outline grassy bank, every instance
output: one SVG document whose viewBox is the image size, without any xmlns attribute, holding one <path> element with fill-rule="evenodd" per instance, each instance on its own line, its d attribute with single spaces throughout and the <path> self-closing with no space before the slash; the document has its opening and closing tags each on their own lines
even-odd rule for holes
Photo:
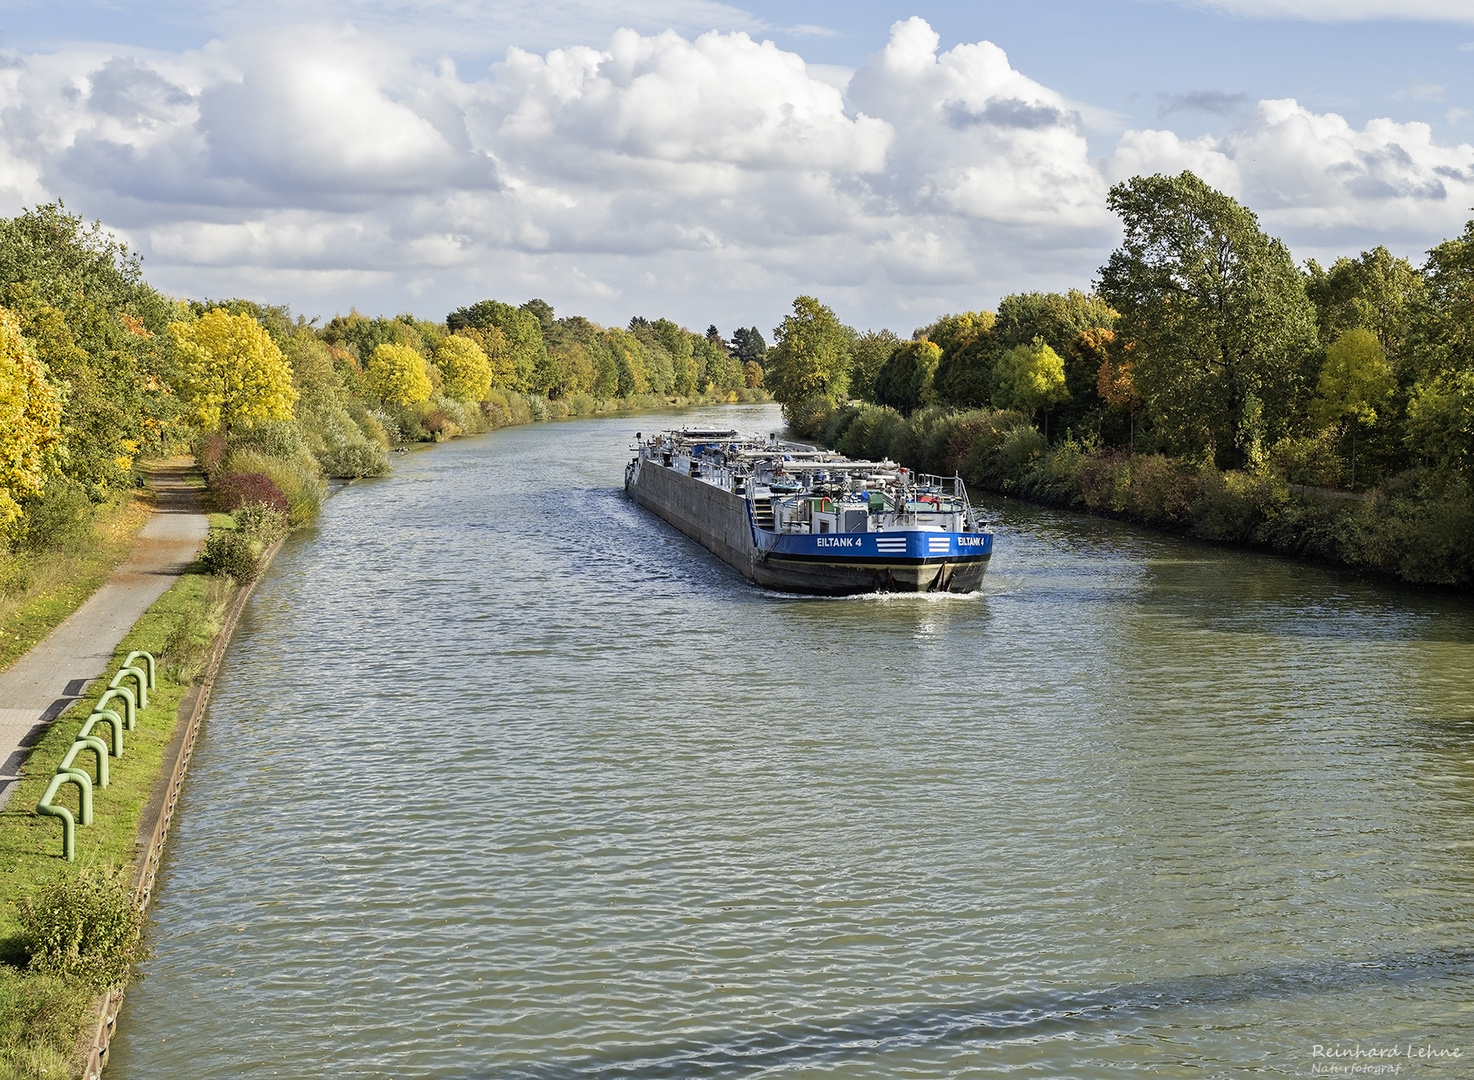
<svg viewBox="0 0 1474 1080">
<path fill-rule="evenodd" d="M 1069 436 L 1052 445 L 1019 412 L 924 408 L 907 417 L 890 408 L 849 404 L 829 414 L 818 439 L 854 457 L 889 458 L 919 471 L 961 476 L 972 487 L 1064 508 L 1119 518 L 1181 534 L 1390 575 L 1408 583 L 1474 588 L 1474 494 L 1459 475 L 1411 469 L 1371 490 L 1357 493 L 1323 489 L 1308 483 L 1314 463 L 1301 460 L 1287 446 L 1273 450 L 1252 470 L 1220 470 L 1212 464 L 1129 452 Z"/>
<path fill-rule="evenodd" d="M 138 837 L 142 816 L 166 768 L 165 751 L 174 735 L 180 702 L 201 671 L 236 586 L 230 579 L 188 572 L 153 605 L 119 645 L 107 671 L 117 671 L 125 654 L 141 648 L 160 658 L 156 689 L 150 692 L 148 707 L 138 711 L 136 730 L 124 734 L 124 757 L 110 759 L 110 787 L 94 790 L 94 825 L 77 827 L 77 861 L 71 865 L 61 860 L 60 822 L 35 815 L 34 807 L 101 690 L 100 686 L 52 724 L 30 753 L 20 784 L 0 816 L 0 1075 L 20 1078 L 77 1076 L 85 1029 L 99 987 L 82 973 L 41 972 L 26 967 L 35 946 L 23 929 L 22 904 L 60 882 L 113 877 L 129 871 L 139 854 Z M 76 790 L 68 785 L 61 801 L 77 813 Z"/>
</svg>

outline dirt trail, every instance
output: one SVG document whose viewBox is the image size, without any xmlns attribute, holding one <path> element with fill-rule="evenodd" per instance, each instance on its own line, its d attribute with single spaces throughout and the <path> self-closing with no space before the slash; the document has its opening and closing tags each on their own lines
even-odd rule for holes
<svg viewBox="0 0 1474 1080">
<path fill-rule="evenodd" d="M 0 674 L 0 808 L 6 804 L 17 782 L 26 751 L 49 722 L 86 693 L 88 684 L 104 674 L 117 645 L 141 615 L 171 586 L 198 553 L 208 529 L 208 518 L 200 512 L 197 492 L 184 481 L 185 465 L 164 465 L 151 472 L 150 482 L 159 500 L 128 561 L 79 608 L 42 641 Z"/>
</svg>

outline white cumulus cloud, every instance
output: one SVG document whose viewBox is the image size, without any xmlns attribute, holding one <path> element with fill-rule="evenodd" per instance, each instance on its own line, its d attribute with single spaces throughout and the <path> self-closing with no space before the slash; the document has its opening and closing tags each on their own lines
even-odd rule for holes
<svg viewBox="0 0 1474 1080">
<path fill-rule="evenodd" d="M 1014 67 L 1003 50 L 987 40 L 945 48 L 924 19 L 898 21 L 876 53 L 854 71 L 816 64 L 742 31 L 614 33 L 603 42 L 536 51 L 515 47 L 488 70 L 465 70 L 370 28 L 323 22 L 225 36 L 201 49 L 171 54 L 91 47 L 10 57 L 0 69 L 0 213 L 62 196 L 73 210 L 102 218 L 144 253 L 151 280 L 189 296 L 250 294 L 321 314 L 343 309 L 443 311 L 489 295 L 518 301 L 534 294 L 608 322 L 664 312 L 694 324 L 770 324 L 797 292 L 816 292 L 859 324 L 916 325 L 944 310 L 988 304 L 1005 291 L 1086 285 L 1116 237 L 1104 200 L 1110 183 L 1137 173 L 1190 169 L 1249 204 L 1296 248 L 1395 234 L 1432 242 L 1457 230 L 1474 198 L 1474 149 L 1437 143 L 1427 125 L 1377 119 L 1357 129 L 1335 113 L 1315 113 L 1292 101 L 1233 102 L 1239 125 L 1224 135 L 1128 130 L 1106 158 L 1092 157 L 1081 106 Z"/>
<path fill-rule="evenodd" d="M 1358 130 L 1337 113 L 1316 114 L 1291 99 L 1261 101 L 1248 122 L 1218 139 L 1182 140 L 1169 131 L 1128 131 L 1119 142 L 1113 167 L 1117 177 L 1142 172 L 1175 172 L 1187 167 L 1256 210 L 1270 228 L 1313 240 L 1343 229 L 1361 234 L 1381 230 L 1436 235 L 1436 230 L 1452 230 L 1474 202 L 1474 145 L 1438 145 L 1427 123 L 1373 119 Z"/>
</svg>

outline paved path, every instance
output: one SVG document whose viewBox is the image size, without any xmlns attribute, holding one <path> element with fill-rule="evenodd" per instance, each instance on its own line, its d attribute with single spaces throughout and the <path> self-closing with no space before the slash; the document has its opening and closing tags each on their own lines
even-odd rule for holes
<svg viewBox="0 0 1474 1080">
<path fill-rule="evenodd" d="M 0 674 L 0 807 L 4 806 L 18 782 L 20 767 L 29 748 L 51 720 L 85 694 L 88 683 L 105 674 L 116 647 L 140 616 L 170 587 L 198 552 L 208 529 L 208 519 L 199 510 L 196 490 L 184 482 L 184 466 L 165 466 L 154 471 L 149 478 L 158 495 L 157 508 L 145 526 L 128 561 L 76 611 L 42 641 Z"/>
</svg>

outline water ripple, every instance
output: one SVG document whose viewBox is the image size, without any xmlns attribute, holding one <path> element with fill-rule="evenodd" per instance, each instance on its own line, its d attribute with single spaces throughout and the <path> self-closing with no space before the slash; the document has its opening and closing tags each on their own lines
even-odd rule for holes
<svg viewBox="0 0 1474 1080">
<path fill-rule="evenodd" d="M 320 527 L 288 544 L 252 601 L 209 710 L 154 908 L 156 957 L 128 999 L 108 1074 L 118 1080 L 248 1077 L 947 1077 L 1028 1073 L 1070 1077 L 1308 1075 L 1312 1043 L 1422 1039 L 1457 1046 L 1474 999 L 1465 942 L 1474 938 L 1474 880 L 1466 840 L 1473 815 L 1474 623 L 1466 604 L 1273 559 L 1138 532 L 1119 524 L 998 503 L 998 549 L 983 592 L 971 597 L 798 598 L 764 592 L 623 499 L 618 489 L 628 435 L 644 418 L 518 428 L 409 456 L 391 479 L 354 485 L 329 501 Z M 771 410 L 757 409 L 748 427 L 772 430 Z"/>
</svg>

